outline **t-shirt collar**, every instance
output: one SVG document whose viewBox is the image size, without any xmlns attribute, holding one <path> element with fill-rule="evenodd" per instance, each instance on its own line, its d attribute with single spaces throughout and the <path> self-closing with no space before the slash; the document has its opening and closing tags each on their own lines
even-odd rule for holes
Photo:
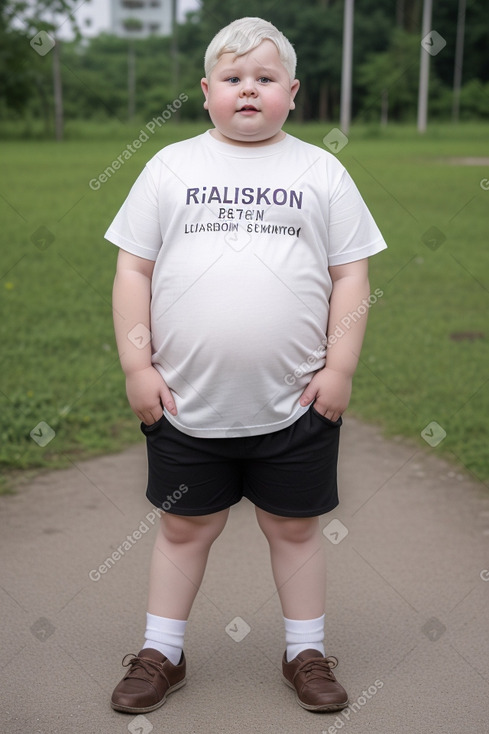
<svg viewBox="0 0 489 734">
<path fill-rule="evenodd" d="M 250 159 L 255 158 L 263 158 L 281 153 L 289 145 L 291 138 L 286 132 L 284 139 L 269 145 L 257 146 L 247 145 L 239 146 L 223 142 L 213 137 L 211 130 L 207 130 L 202 136 L 204 142 L 215 151 L 220 153 L 229 157 Z"/>
</svg>

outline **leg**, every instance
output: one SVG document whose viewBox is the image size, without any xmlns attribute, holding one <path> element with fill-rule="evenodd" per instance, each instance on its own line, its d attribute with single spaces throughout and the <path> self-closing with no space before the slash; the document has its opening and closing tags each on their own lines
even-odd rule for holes
<svg viewBox="0 0 489 734">
<path fill-rule="evenodd" d="M 203 516 L 185 516 L 169 514 L 162 515 L 151 561 L 148 600 L 148 613 L 155 615 L 180 620 L 187 619 L 203 578 L 210 547 L 223 530 L 229 513 L 228 509 L 223 511 Z"/>
<path fill-rule="evenodd" d="M 183 652 L 183 639 L 186 622 L 203 577 L 210 547 L 225 525 L 229 510 L 203 516 L 191 517 L 166 514 L 161 517 L 159 528 L 153 551 L 150 572 L 146 643 L 138 655 L 125 657 L 122 664 L 129 669 L 112 694 L 111 705 L 116 710 L 128 713 L 140 713 L 152 711 L 164 704 L 169 694 L 183 686 L 186 680 L 186 661 Z"/>
<path fill-rule="evenodd" d="M 318 645 L 318 640 L 323 638 L 323 626 L 326 584 L 326 570 L 324 546 L 318 517 L 304 519 L 279 517 L 256 508 L 257 520 L 269 542 L 273 574 L 285 618 L 287 647 L 282 663 L 284 681 L 296 691 L 296 699 L 300 706 L 310 711 L 337 711 L 348 706 L 348 696 L 344 688 L 337 681 L 332 671 L 339 661 L 332 657 L 325 657 L 322 642 Z M 295 640 L 296 644 L 289 644 L 289 639 Z"/>
<path fill-rule="evenodd" d="M 284 617 L 297 620 L 307 620 L 323 616 L 325 609 L 326 577 L 326 562 L 323 539 L 319 525 L 319 518 L 290 518 L 274 515 L 256 507 L 257 520 L 269 543 L 273 575 L 282 607 Z"/>
</svg>

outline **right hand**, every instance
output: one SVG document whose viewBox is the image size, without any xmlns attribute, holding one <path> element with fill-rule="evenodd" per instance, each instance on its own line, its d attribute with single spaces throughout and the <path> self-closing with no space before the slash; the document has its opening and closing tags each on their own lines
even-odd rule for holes
<svg viewBox="0 0 489 734">
<path fill-rule="evenodd" d="M 126 390 L 129 403 L 132 409 L 139 419 L 147 425 L 151 425 L 160 419 L 163 414 L 163 406 L 173 415 L 177 415 L 177 411 L 171 391 L 157 370 L 152 366 L 126 375 Z"/>
</svg>

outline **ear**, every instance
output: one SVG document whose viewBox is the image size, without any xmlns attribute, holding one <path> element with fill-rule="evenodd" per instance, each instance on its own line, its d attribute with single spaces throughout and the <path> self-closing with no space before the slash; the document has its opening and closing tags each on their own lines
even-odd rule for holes
<svg viewBox="0 0 489 734">
<path fill-rule="evenodd" d="M 291 85 L 290 92 L 290 105 L 289 109 L 291 110 L 295 109 L 295 104 L 294 100 L 297 93 L 300 87 L 300 81 L 297 79 L 293 80 L 293 81 Z"/>
<path fill-rule="evenodd" d="M 208 98 L 209 86 L 207 78 L 202 78 L 201 81 L 201 87 L 205 97 L 205 101 L 203 106 L 207 111 L 208 107 Z"/>
</svg>

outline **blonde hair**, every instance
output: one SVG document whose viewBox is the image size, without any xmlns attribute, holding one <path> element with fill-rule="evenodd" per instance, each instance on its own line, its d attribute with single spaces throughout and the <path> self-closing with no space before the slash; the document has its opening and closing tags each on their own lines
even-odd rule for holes
<svg viewBox="0 0 489 734">
<path fill-rule="evenodd" d="M 270 40 L 276 45 L 280 59 L 288 73 L 291 80 L 295 78 L 296 65 L 297 61 L 296 54 L 292 45 L 289 41 L 272 23 L 256 17 L 245 17 L 234 21 L 219 31 L 209 44 L 205 54 L 205 74 L 208 79 L 222 54 L 229 52 L 234 53 L 238 56 L 244 55 L 258 46 L 263 40 Z"/>
</svg>

